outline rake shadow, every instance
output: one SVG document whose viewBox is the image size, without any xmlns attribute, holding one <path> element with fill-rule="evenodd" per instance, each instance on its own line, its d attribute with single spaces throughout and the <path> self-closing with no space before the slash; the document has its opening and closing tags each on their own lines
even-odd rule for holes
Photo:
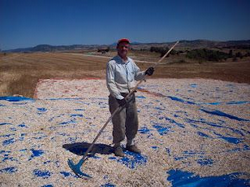
<svg viewBox="0 0 250 187">
<path fill-rule="evenodd" d="M 66 144 L 65 143 L 62 147 L 67 150 L 77 155 L 82 156 L 83 156 L 89 147 L 90 147 L 91 143 L 83 142 L 80 143 Z M 93 156 L 93 155 L 97 153 L 102 154 L 108 155 L 113 153 L 113 147 L 110 146 L 105 144 L 94 144 L 93 148 L 92 149 L 89 154 Z"/>
</svg>

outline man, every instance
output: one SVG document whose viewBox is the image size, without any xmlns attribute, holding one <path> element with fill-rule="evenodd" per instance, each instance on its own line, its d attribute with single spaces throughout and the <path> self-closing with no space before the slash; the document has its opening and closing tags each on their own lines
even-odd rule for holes
<svg viewBox="0 0 250 187">
<path fill-rule="evenodd" d="M 107 86 L 110 92 L 109 99 L 109 107 L 111 114 L 120 106 L 124 107 L 119 113 L 115 114 L 112 119 L 113 127 L 113 135 L 114 151 L 115 155 L 123 157 L 124 153 L 120 143 L 125 139 L 125 135 L 127 139 L 126 149 L 133 152 L 137 153 L 141 153 L 140 149 L 135 145 L 133 141 L 137 133 L 138 129 L 138 120 L 135 96 L 134 92 L 129 98 L 125 99 L 128 94 L 135 86 L 137 81 L 145 78 L 145 74 L 151 76 L 155 70 L 152 66 L 145 71 L 140 71 L 139 67 L 135 63 L 131 58 L 127 57 L 130 42 L 127 38 L 123 38 L 118 41 L 117 46 L 117 56 L 113 57 L 107 64 L 106 74 L 106 78 Z"/>
</svg>

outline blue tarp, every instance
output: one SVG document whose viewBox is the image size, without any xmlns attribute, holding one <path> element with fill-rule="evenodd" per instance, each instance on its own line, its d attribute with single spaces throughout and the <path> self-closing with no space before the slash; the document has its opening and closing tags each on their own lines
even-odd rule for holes
<svg viewBox="0 0 250 187">
<path fill-rule="evenodd" d="M 35 99 L 25 97 L 11 96 L 3 96 L 5 97 L 0 97 L 0 100 L 4 100 L 12 102 L 22 101 L 33 100 Z"/>
<path fill-rule="evenodd" d="M 240 173 L 234 173 L 226 175 L 219 176 L 201 177 L 190 172 L 178 170 L 171 170 L 167 172 L 170 176 L 166 179 L 171 182 L 173 187 L 246 187 L 250 185 L 250 180 L 240 179 L 239 177 Z"/>
</svg>

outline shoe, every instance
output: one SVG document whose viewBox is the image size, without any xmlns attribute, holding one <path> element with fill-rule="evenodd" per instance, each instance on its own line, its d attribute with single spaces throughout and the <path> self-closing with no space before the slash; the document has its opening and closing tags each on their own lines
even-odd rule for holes
<svg viewBox="0 0 250 187">
<path fill-rule="evenodd" d="M 122 147 L 120 146 L 113 148 L 115 149 L 114 152 L 115 156 L 124 157 L 124 153 Z"/>
<path fill-rule="evenodd" d="M 129 151 L 140 154 L 141 152 L 141 150 L 135 145 L 129 145 L 131 146 L 126 146 L 126 149 Z"/>
</svg>

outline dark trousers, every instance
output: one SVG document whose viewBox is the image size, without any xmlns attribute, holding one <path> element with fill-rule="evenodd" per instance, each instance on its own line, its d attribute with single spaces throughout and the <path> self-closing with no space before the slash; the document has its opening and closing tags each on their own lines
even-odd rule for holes
<svg viewBox="0 0 250 187">
<path fill-rule="evenodd" d="M 138 129 L 138 120 L 137 109 L 136 105 L 135 94 L 132 94 L 129 99 L 129 101 L 125 106 L 120 112 L 116 113 L 112 119 L 113 127 L 113 142 L 114 144 L 118 144 L 125 139 L 125 135 L 127 137 L 127 141 L 130 142 L 134 139 L 137 133 Z M 119 107 L 119 105 L 115 97 L 114 97 L 110 95 L 109 98 L 109 107 L 111 114 Z M 126 96 L 126 93 L 121 95 Z"/>
</svg>

